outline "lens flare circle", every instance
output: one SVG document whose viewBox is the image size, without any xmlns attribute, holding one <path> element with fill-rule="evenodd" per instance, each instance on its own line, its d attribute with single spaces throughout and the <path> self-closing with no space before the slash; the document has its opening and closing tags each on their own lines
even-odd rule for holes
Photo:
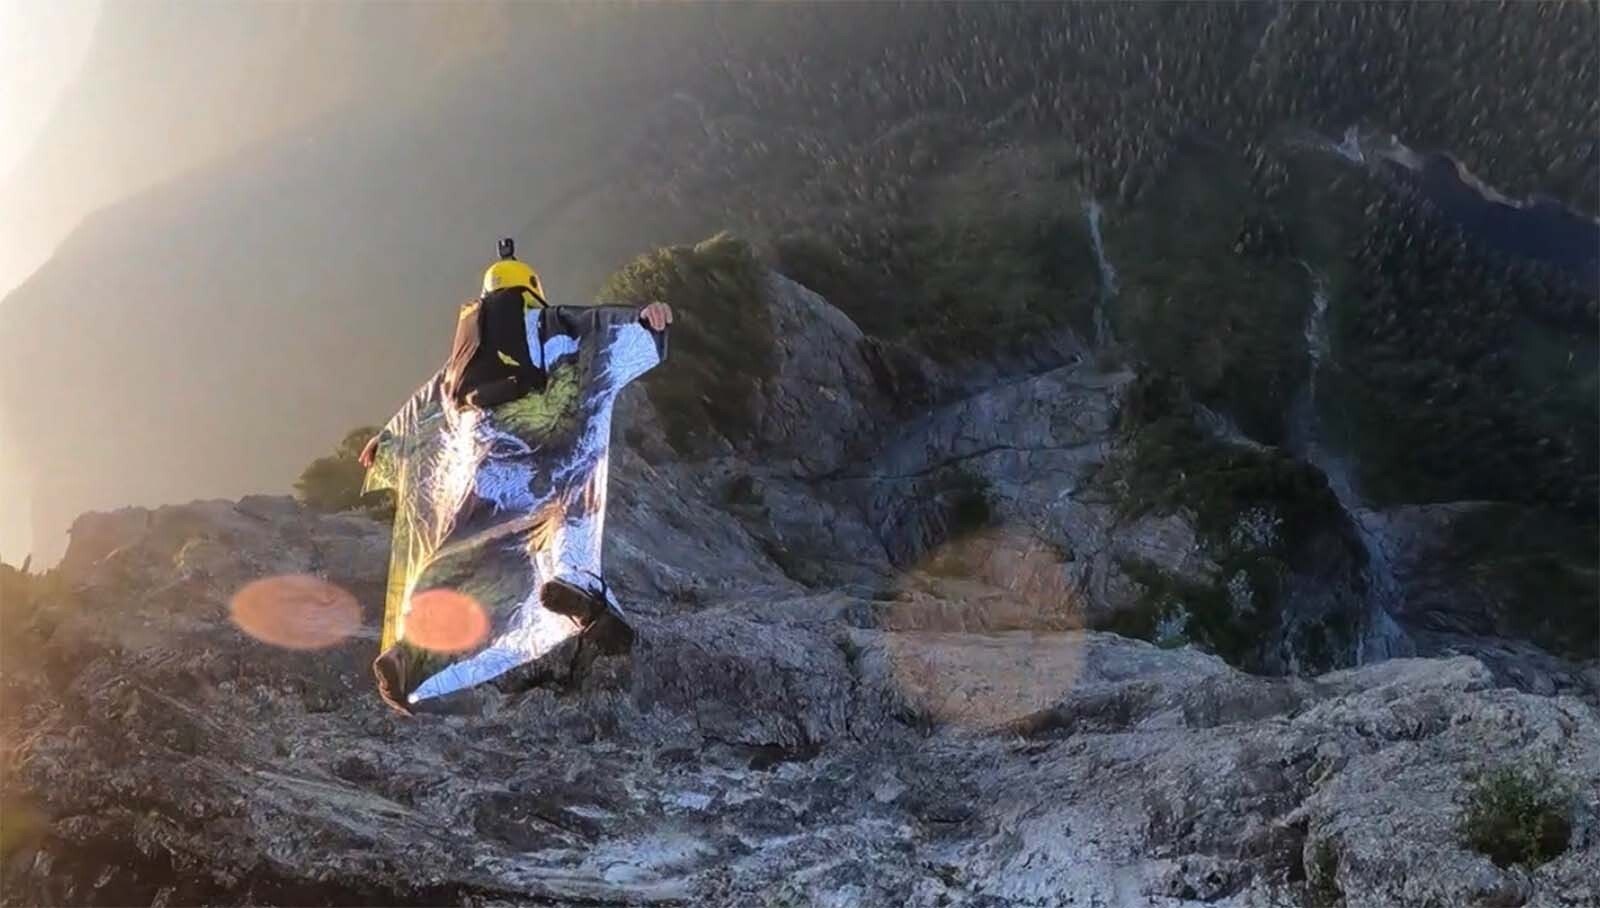
<svg viewBox="0 0 1600 908">
<path fill-rule="evenodd" d="M 1087 665 L 1088 639 L 1082 630 L 1082 610 L 1059 553 L 1024 527 L 999 525 L 968 533 L 935 547 L 901 576 L 900 588 L 881 613 L 883 659 L 899 696 L 922 715 L 939 724 L 981 731 L 1015 729 L 1068 698 Z"/>
<path fill-rule="evenodd" d="M 488 638 L 490 627 L 488 615 L 482 606 L 472 597 L 454 590 L 440 588 L 424 591 L 413 596 L 404 622 L 404 639 L 412 645 L 438 653 L 451 654 L 466 652 L 481 646 Z"/>
<path fill-rule="evenodd" d="M 337 645 L 351 636 L 361 624 L 361 609 L 354 596 L 339 586 L 310 575 L 284 575 L 255 580 L 239 590 L 230 601 L 230 618 L 240 630 L 263 643 L 288 649 L 305 650 L 325 649 Z"/>
</svg>

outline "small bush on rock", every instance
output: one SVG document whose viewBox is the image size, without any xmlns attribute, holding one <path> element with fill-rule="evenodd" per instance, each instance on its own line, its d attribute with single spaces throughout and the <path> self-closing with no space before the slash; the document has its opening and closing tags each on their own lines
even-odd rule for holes
<svg viewBox="0 0 1600 908">
<path fill-rule="evenodd" d="M 1337 876 L 1339 857 L 1337 850 L 1330 840 L 1324 839 L 1317 843 L 1313 851 L 1313 859 L 1310 869 L 1308 888 L 1309 903 L 1316 908 L 1333 908 L 1341 902 L 1343 894 L 1338 885 Z"/>
<path fill-rule="evenodd" d="M 387 518 L 393 514 L 393 494 L 387 491 L 361 494 L 366 470 L 359 463 L 359 454 L 366 443 L 379 429 L 370 426 L 354 429 L 346 435 L 332 455 L 318 458 L 306 467 L 295 484 L 296 498 L 311 510 L 329 513 L 361 509 L 378 518 Z"/>
<path fill-rule="evenodd" d="M 1565 851 L 1569 844 L 1571 828 L 1567 805 L 1570 793 L 1548 767 L 1524 767 L 1504 766 L 1477 777 L 1468 793 L 1460 821 L 1460 830 L 1467 846 L 1489 857 L 1499 867 L 1519 865 L 1531 868 L 1546 863 Z"/>
<path fill-rule="evenodd" d="M 775 340 L 765 297 L 765 270 L 749 244 L 728 234 L 720 234 L 696 245 L 665 248 L 640 257 L 610 277 L 599 295 L 600 302 L 642 306 L 655 301 L 668 302 L 681 316 L 672 329 L 668 361 L 644 383 L 673 448 L 683 455 L 703 455 L 717 451 L 716 435 L 736 444 L 751 438 L 759 425 L 760 389 L 775 369 Z"/>
</svg>

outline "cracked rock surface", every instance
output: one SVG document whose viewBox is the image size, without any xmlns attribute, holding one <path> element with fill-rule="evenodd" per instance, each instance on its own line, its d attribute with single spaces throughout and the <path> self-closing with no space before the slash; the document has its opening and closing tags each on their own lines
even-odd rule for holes
<svg viewBox="0 0 1600 908">
<path fill-rule="evenodd" d="M 0 798 L 7 826 L 0 898 L 5 904 L 915 905 L 1302 905 L 1576 905 L 1600 903 L 1600 711 L 1581 683 L 1532 691 L 1472 655 L 1396 660 L 1313 677 L 1250 676 L 1193 647 L 1165 648 L 1091 629 L 1136 599 L 1135 581 L 1117 568 L 1130 554 L 1184 577 L 1214 572 L 1184 514 L 1124 516 L 1093 480 L 1118 443 L 1112 426 L 1128 376 L 1067 364 L 905 413 L 892 384 L 872 375 L 873 346 L 818 296 L 774 277 L 774 317 L 790 334 L 765 394 L 771 417 L 747 450 L 689 463 L 672 455 L 639 394 L 623 410 L 643 434 L 616 448 L 606 559 L 616 590 L 638 617 L 638 641 L 630 655 L 593 659 L 567 645 L 537 664 L 412 720 L 385 711 L 370 683 L 387 558 L 387 528 L 357 515 L 313 515 L 287 499 L 264 497 L 85 516 L 55 577 L 6 580 L 6 594 L 30 597 L 0 628 Z M 1538 760 L 1571 784 L 1569 846 L 1539 868 L 1500 867 L 1463 844 L 1457 819 L 1473 773 Z M 350 591 L 363 608 L 360 625 L 341 643 L 315 652 L 276 648 L 249 637 L 228 620 L 231 595 L 260 576 L 315 574 Z M 982 478 L 988 512 L 980 528 L 961 526 L 957 472 Z M 817 386 L 861 382 L 857 396 L 819 400 Z"/>
<path fill-rule="evenodd" d="M 1298 902 L 1315 854 L 1334 854 L 1331 883 L 1351 904 L 1592 903 L 1599 875 L 1600 718 L 1587 702 L 1493 687 L 1491 674 L 1473 658 L 1401 660 L 1311 679 L 1252 678 L 1194 650 L 1165 650 L 1100 632 L 885 630 L 878 618 L 893 606 L 846 596 L 735 603 L 644 621 L 632 656 L 601 659 L 577 677 L 555 667 L 539 686 L 487 688 L 459 713 L 399 720 L 375 704 L 364 670 L 370 639 L 315 654 L 266 649 L 225 622 L 219 605 L 168 589 L 101 621 L 90 598 L 54 628 L 51 647 L 75 646 L 69 657 L 7 671 L 7 740 L 24 742 L 4 783 L 8 804 L 27 803 L 52 818 L 47 836 L 6 865 L 4 897 L 10 904 L 381 903 L 1056 905 Z M 1469 772 L 1539 757 L 1577 783 L 1572 847 L 1536 872 L 1502 869 L 1460 844 L 1454 820 Z M 931 580 L 926 597 L 966 594 Z"/>
</svg>

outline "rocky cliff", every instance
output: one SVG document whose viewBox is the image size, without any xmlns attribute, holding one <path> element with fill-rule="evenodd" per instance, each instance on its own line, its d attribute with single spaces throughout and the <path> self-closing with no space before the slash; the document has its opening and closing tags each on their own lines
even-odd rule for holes
<svg viewBox="0 0 1600 908">
<path fill-rule="evenodd" d="M 576 646 L 411 721 L 387 713 L 370 689 L 388 534 L 364 516 L 309 514 L 290 500 L 262 497 L 83 516 L 61 567 L 42 578 L 5 571 L 0 686 L 6 829 L 0 896 L 7 904 L 615 904 L 776 905 L 1581 904 L 1600 900 L 1600 668 L 1547 653 L 1503 614 L 1504 597 L 1485 585 L 1474 600 L 1429 566 L 1448 514 L 1396 512 L 1399 572 L 1421 593 L 1392 616 L 1434 656 L 1355 665 L 1373 567 L 1323 474 L 1273 448 L 1227 440 L 1184 395 L 1125 368 L 1104 368 L 1068 333 L 1058 368 L 979 380 L 867 336 L 817 294 L 773 274 L 749 304 L 773 342 L 759 363 L 739 365 L 760 419 L 686 440 L 649 387 L 630 390 L 620 421 L 606 558 L 614 586 L 639 617 L 640 640 L 631 655 L 596 659 Z M 1501 864 L 1469 846 L 1459 820 L 1480 773 L 1537 765 L 1561 779 L 1561 828 L 1537 861 Z M 229 620 L 229 599 L 259 577 L 314 574 L 350 592 L 363 608 L 360 627 L 328 649 L 295 652 L 255 640 Z M 1161 458 L 1177 437 L 1205 448 L 1179 470 Z M 685 380 L 680 359 L 644 384 Z M 695 331 L 696 305 L 686 300 L 679 332 Z"/>
</svg>

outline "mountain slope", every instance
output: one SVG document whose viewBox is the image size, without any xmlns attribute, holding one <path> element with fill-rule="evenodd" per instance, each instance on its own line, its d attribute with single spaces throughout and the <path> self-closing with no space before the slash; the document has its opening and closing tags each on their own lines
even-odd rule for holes
<svg viewBox="0 0 1600 908">
<path fill-rule="evenodd" d="M 379 420 L 440 357 L 454 304 L 470 292 L 490 239 L 514 232 L 559 299 L 580 302 L 619 262 L 644 249 L 733 226 L 762 239 L 811 237 L 812 267 L 798 271 L 875 334 L 900 336 L 986 375 L 1049 366 L 1059 330 L 1082 319 L 1095 279 L 1081 205 L 1104 199 L 1108 229 L 1164 210 L 1155 188 L 1194 145 L 1235 155 L 1252 193 L 1275 136 L 1305 127 L 1334 135 L 1356 120 L 1389 127 L 1423 147 L 1455 150 L 1483 178 L 1513 195 L 1543 190 L 1585 208 L 1596 184 L 1595 100 L 1581 89 L 1597 58 L 1593 6 L 1375 8 L 1352 6 L 948 6 L 626 8 L 550 33 L 549 45 L 477 54 L 454 75 L 298 127 L 98 215 L 0 307 L 0 414 L 32 490 L 41 552 L 54 554 L 69 518 L 88 507 L 285 487 L 299 466 L 354 425 Z M 1255 260 L 1215 272 L 1228 283 L 1191 311 L 1199 330 L 1164 349 L 1205 349 L 1234 368 L 1216 374 L 1205 394 L 1262 439 L 1278 440 L 1304 366 L 1290 331 L 1307 299 L 1292 261 L 1260 269 Z M 1194 275 L 1150 280 L 1151 294 L 1213 282 L 1194 243 Z M 1018 171 L 992 165 L 992 156 L 1049 146 Z M 82 299 L 85 275 L 108 275 L 112 301 Z M 76 367 L 62 370 L 48 358 L 68 349 Z M 1135 355 L 1164 347 L 1137 340 Z"/>
</svg>

